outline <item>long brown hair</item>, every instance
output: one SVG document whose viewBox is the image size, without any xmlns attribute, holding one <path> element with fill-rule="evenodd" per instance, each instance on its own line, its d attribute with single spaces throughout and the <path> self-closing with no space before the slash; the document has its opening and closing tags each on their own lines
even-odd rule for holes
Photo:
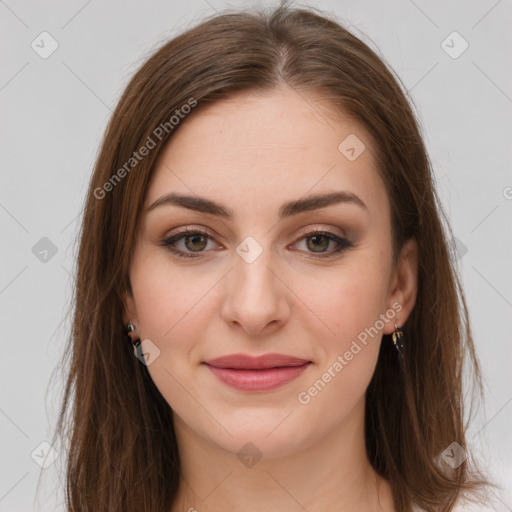
<svg viewBox="0 0 512 512">
<path fill-rule="evenodd" d="M 293 9 L 285 3 L 269 12 L 228 12 L 216 15 L 165 43 L 144 63 L 128 84 L 109 122 L 91 179 L 82 220 L 73 302 L 72 332 L 63 363 L 69 368 L 56 434 L 67 444 L 66 495 L 68 511 L 169 512 L 180 482 L 180 459 L 173 427 L 172 410 L 155 386 L 146 368 L 134 355 L 123 325 L 123 293 L 130 290 L 128 271 L 148 182 L 162 148 L 179 127 L 176 110 L 182 114 L 240 91 L 269 91 L 278 86 L 289 86 L 301 94 L 318 90 L 327 98 L 335 111 L 347 113 L 362 123 L 370 135 L 391 206 L 394 263 L 405 240 L 414 237 L 419 245 L 418 291 L 415 307 L 403 327 L 407 342 L 403 365 L 399 364 L 392 343 L 382 342 L 376 369 L 366 394 L 365 439 L 369 459 L 376 471 L 390 481 L 397 511 L 408 512 L 414 503 L 429 511 L 449 511 L 463 491 L 474 495 L 486 482 L 469 457 L 453 469 L 440 455 L 454 442 L 468 451 L 462 387 L 463 370 L 471 370 L 473 391 L 482 389 L 465 302 L 454 254 L 450 249 L 451 231 L 434 186 L 431 168 L 417 119 L 400 81 L 375 52 L 336 21 L 311 9 Z M 143 157 L 133 157 L 144 146 L 149 149 Z"/>
</svg>

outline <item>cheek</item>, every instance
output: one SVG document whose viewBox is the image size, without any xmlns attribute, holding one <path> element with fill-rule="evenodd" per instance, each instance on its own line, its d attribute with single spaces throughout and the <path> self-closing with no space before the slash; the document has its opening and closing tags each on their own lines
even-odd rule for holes
<svg viewBox="0 0 512 512">
<path fill-rule="evenodd" d="M 298 396 L 297 401 L 315 427 L 321 429 L 341 421 L 347 417 L 365 393 L 374 372 L 378 357 L 383 327 L 380 315 L 386 312 L 382 309 L 384 300 L 384 283 L 374 274 L 361 274 L 354 271 L 329 282 L 329 293 L 323 293 L 317 289 L 310 294 L 308 304 L 318 315 L 326 326 L 322 332 L 326 335 L 316 337 L 317 345 L 318 364 Z M 317 424 L 315 418 L 324 418 L 325 424 Z M 329 419 L 324 416 L 328 409 Z"/>
<path fill-rule="evenodd" d="M 137 259 L 140 263 L 133 265 L 132 276 L 132 287 L 135 295 L 137 306 L 137 313 L 141 333 L 146 337 L 154 340 L 164 348 L 173 341 L 179 344 L 181 340 L 194 339 L 194 331 L 201 332 L 200 327 L 197 323 L 198 317 L 197 313 L 207 306 L 214 287 L 219 278 L 215 275 L 198 267 L 186 270 L 170 263 L 168 255 L 159 253 L 158 257 L 146 258 L 142 255 Z M 188 332 L 186 336 L 177 335 L 184 329 Z"/>
<path fill-rule="evenodd" d="M 137 313 L 141 338 L 149 338 L 159 349 L 159 355 L 147 369 L 154 383 L 172 409 L 178 413 L 188 414 L 192 403 L 191 396 L 200 396 L 201 390 L 195 389 L 194 381 L 190 377 L 190 353 L 206 331 L 207 317 L 201 314 L 212 298 L 211 292 L 219 277 L 202 273 L 198 267 L 192 270 L 185 271 L 170 263 L 168 258 L 160 256 L 147 258 L 142 256 L 134 260 L 131 277 L 132 287 L 136 299 Z M 193 414 L 202 415 L 199 410 Z"/>
<path fill-rule="evenodd" d="M 308 308 L 318 316 L 313 318 L 306 308 L 302 313 L 311 319 L 308 330 L 312 331 L 313 322 L 317 325 L 316 350 L 319 364 L 308 383 L 308 388 L 304 390 L 302 404 L 310 400 L 316 404 L 314 408 L 330 403 L 341 404 L 336 413 L 340 418 L 351 409 L 364 393 L 372 377 L 377 361 L 384 324 L 380 317 L 385 311 L 386 288 L 385 271 L 374 258 L 365 259 L 361 258 L 358 265 L 347 265 L 338 269 L 325 279 L 301 280 L 300 296 L 307 297 Z"/>
<path fill-rule="evenodd" d="M 320 278 L 300 278 L 300 285 L 297 289 L 297 295 L 303 299 L 305 304 L 304 312 L 311 318 L 311 312 L 315 313 L 317 321 L 321 326 L 327 345 L 337 350 L 341 350 L 367 328 L 374 326 L 380 314 L 384 312 L 386 293 L 386 281 L 382 278 L 386 275 L 373 265 L 347 266 L 324 275 Z M 377 325 L 378 330 L 382 329 L 382 325 Z"/>
</svg>

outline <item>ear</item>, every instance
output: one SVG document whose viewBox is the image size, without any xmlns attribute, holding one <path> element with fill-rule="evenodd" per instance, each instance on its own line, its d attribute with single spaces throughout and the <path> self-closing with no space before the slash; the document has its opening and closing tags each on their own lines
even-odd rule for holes
<svg viewBox="0 0 512 512">
<path fill-rule="evenodd" d="M 123 314 L 123 322 L 126 327 L 131 320 L 137 326 L 137 315 L 136 311 L 135 302 L 132 292 L 130 290 L 126 290 L 122 295 L 123 305 L 124 303 Z"/>
<path fill-rule="evenodd" d="M 387 308 L 396 311 L 394 318 L 387 322 L 383 330 L 383 334 L 391 334 L 395 329 L 394 324 L 396 322 L 399 327 L 404 325 L 412 310 L 416 302 L 418 282 L 418 245 L 415 238 L 410 238 L 404 244 L 400 252 L 396 269 L 390 283 L 390 292 L 387 303 Z M 401 309 L 397 308 L 397 303 L 401 305 Z"/>
</svg>

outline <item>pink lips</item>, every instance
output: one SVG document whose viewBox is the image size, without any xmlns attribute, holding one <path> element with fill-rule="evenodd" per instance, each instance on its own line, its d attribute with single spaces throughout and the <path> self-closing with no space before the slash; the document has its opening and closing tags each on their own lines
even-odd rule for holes
<svg viewBox="0 0 512 512">
<path fill-rule="evenodd" d="M 274 389 L 283 385 L 298 377 L 309 365 L 311 361 L 281 354 L 268 354 L 263 356 L 255 357 L 244 354 L 234 354 L 206 361 L 204 364 L 224 383 L 238 390 L 245 391 L 266 391 Z"/>
</svg>

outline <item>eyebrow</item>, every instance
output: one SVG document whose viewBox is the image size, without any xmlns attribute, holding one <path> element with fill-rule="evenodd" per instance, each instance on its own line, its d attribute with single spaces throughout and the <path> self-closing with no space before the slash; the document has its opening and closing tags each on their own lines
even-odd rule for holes
<svg viewBox="0 0 512 512">
<path fill-rule="evenodd" d="M 336 204 L 351 204 L 356 205 L 367 211 L 369 211 L 365 203 L 356 195 L 350 192 L 343 191 L 324 194 L 311 195 L 305 198 L 287 202 L 282 205 L 279 210 L 279 218 L 282 219 L 296 215 L 305 212 L 315 210 Z M 146 212 L 150 212 L 156 208 L 165 205 L 171 205 L 183 207 L 192 210 L 221 217 L 227 219 L 232 219 L 234 216 L 232 211 L 221 204 L 209 199 L 203 197 L 186 195 L 175 193 L 170 193 L 164 195 L 147 207 Z"/>
</svg>

